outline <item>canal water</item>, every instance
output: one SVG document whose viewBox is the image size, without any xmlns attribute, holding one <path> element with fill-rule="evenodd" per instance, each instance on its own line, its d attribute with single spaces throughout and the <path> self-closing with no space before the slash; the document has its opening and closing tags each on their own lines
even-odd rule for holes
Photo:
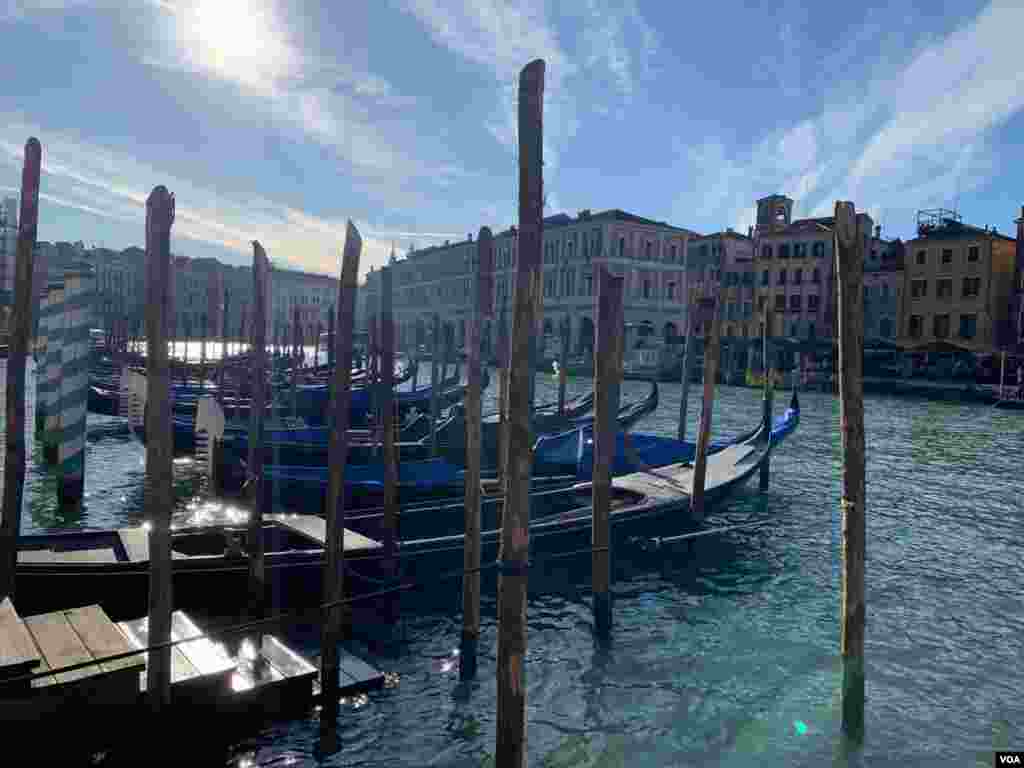
<svg viewBox="0 0 1024 768">
<path fill-rule="evenodd" d="M 531 574 L 527 668 L 530 765 L 548 766 L 647 766 L 992 765 L 992 749 L 1024 747 L 1024 610 L 1020 545 L 1024 538 L 1024 415 L 981 406 L 868 396 L 865 405 L 868 463 L 866 736 L 862 751 L 848 753 L 839 734 L 840 439 L 838 401 L 829 394 L 803 393 L 800 428 L 774 456 L 770 490 L 762 495 L 753 486 L 705 522 L 706 528 L 765 519 L 769 524 L 702 537 L 687 546 L 623 545 L 618 554 L 612 648 L 598 651 L 592 640 L 586 562 Z M 407 642 L 397 657 L 376 657 L 358 640 L 350 647 L 392 676 L 386 689 L 345 701 L 341 716 L 341 751 L 319 763 L 334 766 L 472 766 L 489 764 L 494 745 L 496 624 L 493 591 L 484 596 L 479 681 L 467 686 L 458 682 L 459 581 L 453 581 L 426 604 L 403 598 Z M 134 437 L 97 436 L 87 444 L 86 503 L 74 514 L 56 509 L 54 483 L 31 446 L 23 530 L 118 526 L 140 522 L 144 451 Z M 267 726 L 224 750 L 195 756 L 194 765 L 269 766 L 317 764 L 317 714 Z M 755 390 L 720 387 L 713 431 L 729 435 L 757 423 L 761 401 Z M 664 384 L 659 410 L 638 429 L 674 435 L 681 388 Z M 178 521 L 196 517 L 194 465 L 177 461 Z M 626 381 L 623 398 L 642 397 L 648 384 Z M 554 399 L 554 381 L 543 375 L 537 398 Z M 693 434 L 699 409 L 699 387 L 693 389 L 689 406 Z M 572 379 L 569 392 L 585 391 L 592 382 Z M 90 415 L 90 426 L 111 421 Z M 484 400 L 493 405 L 493 385 Z"/>
</svg>

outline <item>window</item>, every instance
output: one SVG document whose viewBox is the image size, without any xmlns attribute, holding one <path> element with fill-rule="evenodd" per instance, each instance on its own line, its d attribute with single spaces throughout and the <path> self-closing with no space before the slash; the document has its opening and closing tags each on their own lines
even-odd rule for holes
<svg viewBox="0 0 1024 768">
<path fill-rule="evenodd" d="M 586 274 L 584 280 L 585 296 L 593 296 L 593 278 L 591 274 Z"/>
<path fill-rule="evenodd" d="M 734 302 L 729 302 L 726 306 L 726 315 L 727 319 L 732 320 L 738 319 L 738 305 Z"/>
<path fill-rule="evenodd" d="M 892 335 L 892 324 L 890 318 L 884 317 L 880 320 L 879 327 L 879 333 L 882 338 L 890 338 Z"/>
<path fill-rule="evenodd" d="M 743 307 L 743 318 L 751 318 L 752 314 L 753 307 L 751 302 L 744 302 Z"/>
<path fill-rule="evenodd" d="M 670 248 L 670 261 L 675 263 L 677 256 L 677 247 L 674 243 Z"/>
<path fill-rule="evenodd" d="M 808 325 L 808 338 L 812 339 L 816 338 L 816 330 L 815 323 L 811 322 Z"/>
<path fill-rule="evenodd" d="M 807 243 L 795 243 L 793 247 L 793 258 L 805 258 L 807 255 Z"/>
<path fill-rule="evenodd" d="M 777 311 L 784 312 L 786 307 L 785 296 L 780 294 L 775 296 L 775 310 Z"/>
<path fill-rule="evenodd" d="M 942 249 L 941 256 L 941 264 L 946 265 L 952 264 L 953 258 L 953 250 L 948 248 Z"/>
<path fill-rule="evenodd" d="M 668 282 L 666 292 L 666 298 L 670 301 L 675 301 L 676 283 L 674 282 Z"/>
<path fill-rule="evenodd" d="M 764 270 L 762 273 L 761 286 L 768 286 L 770 283 L 770 275 L 769 270 Z"/>
<path fill-rule="evenodd" d="M 786 270 L 780 270 L 778 277 L 778 285 L 785 285 L 787 281 L 786 279 L 787 275 L 786 274 Z"/>
<path fill-rule="evenodd" d="M 570 271 L 566 273 L 566 288 L 565 295 L 570 296 L 575 295 L 575 271 Z"/>
<path fill-rule="evenodd" d="M 808 311 L 814 312 L 818 310 L 819 302 L 819 296 L 815 295 L 808 295 Z"/>
<path fill-rule="evenodd" d="M 963 277 L 962 292 L 962 297 L 977 297 L 980 293 L 980 277 Z"/>
<path fill-rule="evenodd" d="M 887 300 L 889 297 L 889 288 L 888 284 L 882 284 L 881 289 L 881 296 L 883 300 Z"/>
<path fill-rule="evenodd" d="M 653 251 L 653 246 L 651 241 L 647 241 L 646 244 L 645 255 L 646 259 L 651 260 Z"/>
<path fill-rule="evenodd" d="M 950 326 L 950 315 L 946 314 L 936 315 L 933 322 L 933 334 L 936 339 L 941 339 L 948 338 Z"/>
<path fill-rule="evenodd" d="M 922 298 L 927 296 L 927 280 L 912 280 L 912 298 Z"/>
<path fill-rule="evenodd" d="M 650 280 L 644 280 L 642 286 L 642 292 L 644 300 L 650 298 Z M 650 245 L 648 242 L 648 246 Z"/>
<path fill-rule="evenodd" d="M 620 236 L 619 241 L 619 251 L 618 255 L 620 259 L 625 257 L 625 238 Z"/>
<path fill-rule="evenodd" d="M 977 262 L 979 259 L 979 246 L 971 246 L 968 248 L 967 261 L 970 262 Z"/>
<path fill-rule="evenodd" d="M 825 251 L 825 243 L 820 241 L 813 243 L 812 248 L 812 253 L 815 258 L 823 258 Z"/>
<path fill-rule="evenodd" d="M 791 295 L 789 303 L 790 307 L 790 311 L 795 312 L 800 312 L 802 307 L 802 297 L 799 295 Z"/>
<path fill-rule="evenodd" d="M 787 243 L 779 245 L 778 254 L 779 259 L 788 259 L 790 256 L 790 245 Z"/>
<path fill-rule="evenodd" d="M 936 285 L 936 297 L 939 299 L 951 300 L 952 296 L 952 279 L 949 278 L 945 279 L 938 279 Z"/>
<path fill-rule="evenodd" d="M 763 245 L 761 251 L 761 255 L 762 259 L 772 259 L 772 250 L 771 246 Z"/>
<path fill-rule="evenodd" d="M 800 285 L 802 282 L 802 269 L 798 268 L 794 270 L 793 277 L 793 283 L 796 285 Z"/>
<path fill-rule="evenodd" d="M 814 267 L 812 275 L 812 282 L 816 284 L 820 284 L 820 270 Z"/>
<path fill-rule="evenodd" d="M 923 326 L 923 318 L 919 315 L 911 315 L 908 322 L 908 336 L 916 339 L 921 337 Z"/>
<path fill-rule="evenodd" d="M 915 262 L 917 266 L 922 266 L 926 264 L 926 250 L 918 250 L 915 257 Z"/>
<path fill-rule="evenodd" d="M 972 339 L 976 336 L 977 330 L 977 314 L 961 314 L 959 325 L 959 336 L 964 339 Z"/>
<path fill-rule="evenodd" d="M 867 303 L 870 301 L 871 295 L 871 286 L 867 285 L 863 285 L 863 290 L 864 302 Z"/>
</svg>

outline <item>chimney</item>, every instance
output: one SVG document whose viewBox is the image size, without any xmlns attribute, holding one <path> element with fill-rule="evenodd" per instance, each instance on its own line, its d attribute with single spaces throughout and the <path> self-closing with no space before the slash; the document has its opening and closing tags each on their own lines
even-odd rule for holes
<svg viewBox="0 0 1024 768">
<path fill-rule="evenodd" d="M 875 229 L 875 239 L 881 239 L 881 226 L 876 224 Z"/>
<path fill-rule="evenodd" d="M 751 238 L 753 237 L 753 226 L 751 225 L 749 226 L 748 227 L 748 237 Z M 1024 210 L 1024 206 L 1022 206 L 1022 210 Z"/>
</svg>

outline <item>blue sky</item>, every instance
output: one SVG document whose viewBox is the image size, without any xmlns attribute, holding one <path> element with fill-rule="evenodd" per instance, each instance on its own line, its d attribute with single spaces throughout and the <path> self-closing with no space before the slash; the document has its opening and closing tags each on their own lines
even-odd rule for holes
<svg viewBox="0 0 1024 768">
<path fill-rule="evenodd" d="M 278 0 L 0 0 L 0 196 L 16 191 L 25 138 L 36 134 L 45 148 L 39 238 L 77 240 L 119 248 L 144 242 L 144 199 L 154 185 L 164 183 L 178 198 L 173 247 L 179 253 L 250 264 L 250 240 L 259 238 L 272 257 L 312 271 L 335 271 L 347 217 L 364 235 L 363 271 L 384 261 L 394 241 L 400 251 L 516 221 L 515 84 L 520 68 L 536 56 L 546 59 L 545 178 L 550 212 L 617 207 L 703 232 L 733 226 L 745 232 L 757 197 L 780 191 L 796 199 L 798 215 L 828 214 L 836 199 L 849 199 L 874 216 L 889 236 L 911 237 L 916 209 L 958 203 L 966 221 L 1010 233 L 1024 196 L 1014 177 L 1024 158 L 1024 82 L 1019 69 L 1019 30 L 1024 28 L 1024 6 L 1018 2 L 800 3 L 781 0 L 767 12 L 760 3 L 731 0 L 703 3 L 632 0 L 515 0 L 384 0 L 321 3 Z"/>
</svg>

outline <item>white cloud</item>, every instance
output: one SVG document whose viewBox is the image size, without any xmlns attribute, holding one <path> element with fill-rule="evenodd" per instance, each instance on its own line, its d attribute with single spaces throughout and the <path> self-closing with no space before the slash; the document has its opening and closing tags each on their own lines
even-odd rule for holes
<svg viewBox="0 0 1024 768">
<path fill-rule="evenodd" d="M 176 197 L 176 214 L 173 236 L 216 246 L 236 254 L 235 263 L 248 263 L 253 238 L 260 241 L 270 254 L 308 271 L 336 273 L 338 255 L 344 242 L 346 216 L 316 216 L 276 201 L 255 195 L 229 197 L 143 163 L 129 155 L 23 123 L 15 115 L 0 115 L 0 165 L 20 169 L 24 137 L 37 135 L 43 144 L 43 169 L 41 197 L 45 202 L 125 224 L 123 247 L 140 243 L 144 235 L 145 201 L 154 184 L 164 184 Z M 358 221 L 364 244 L 361 273 L 386 262 L 393 239 L 427 241 L 455 237 L 449 233 L 376 230 L 371 221 Z M 80 233 L 58 233 L 57 238 L 80 239 Z M 40 226 L 45 231 L 45 219 Z"/>
<path fill-rule="evenodd" d="M 875 60 L 861 64 L 871 79 L 851 85 L 841 84 L 816 116 L 761 139 L 754 147 L 730 149 L 713 139 L 690 149 L 687 162 L 693 173 L 692 188 L 675 202 L 674 215 L 683 220 L 718 217 L 713 226 L 752 224 L 754 200 L 768 193 L 781 192 L 795 198 L 797 215 L 831 215 L 836 198 L 853 200 L 860 208 L 909 222 L 913 211 L 921 207 L 952 204 L 954 197 L 983 186 L 996 171 L 996 161 L 988 141 L 991 130 L 1024 108 L 1024 81 L 1017 77 L 1018 47 L 1015 31 L 1024 25 L 1024 6 L 1009 2 L 993 2 L 979 15 L 945 37 L 899 43 L 912 54 L 904 57 L 884 49 Z M 840 60 L 848 61 L 851 50 L 841 50 Z"/>
</svg>

